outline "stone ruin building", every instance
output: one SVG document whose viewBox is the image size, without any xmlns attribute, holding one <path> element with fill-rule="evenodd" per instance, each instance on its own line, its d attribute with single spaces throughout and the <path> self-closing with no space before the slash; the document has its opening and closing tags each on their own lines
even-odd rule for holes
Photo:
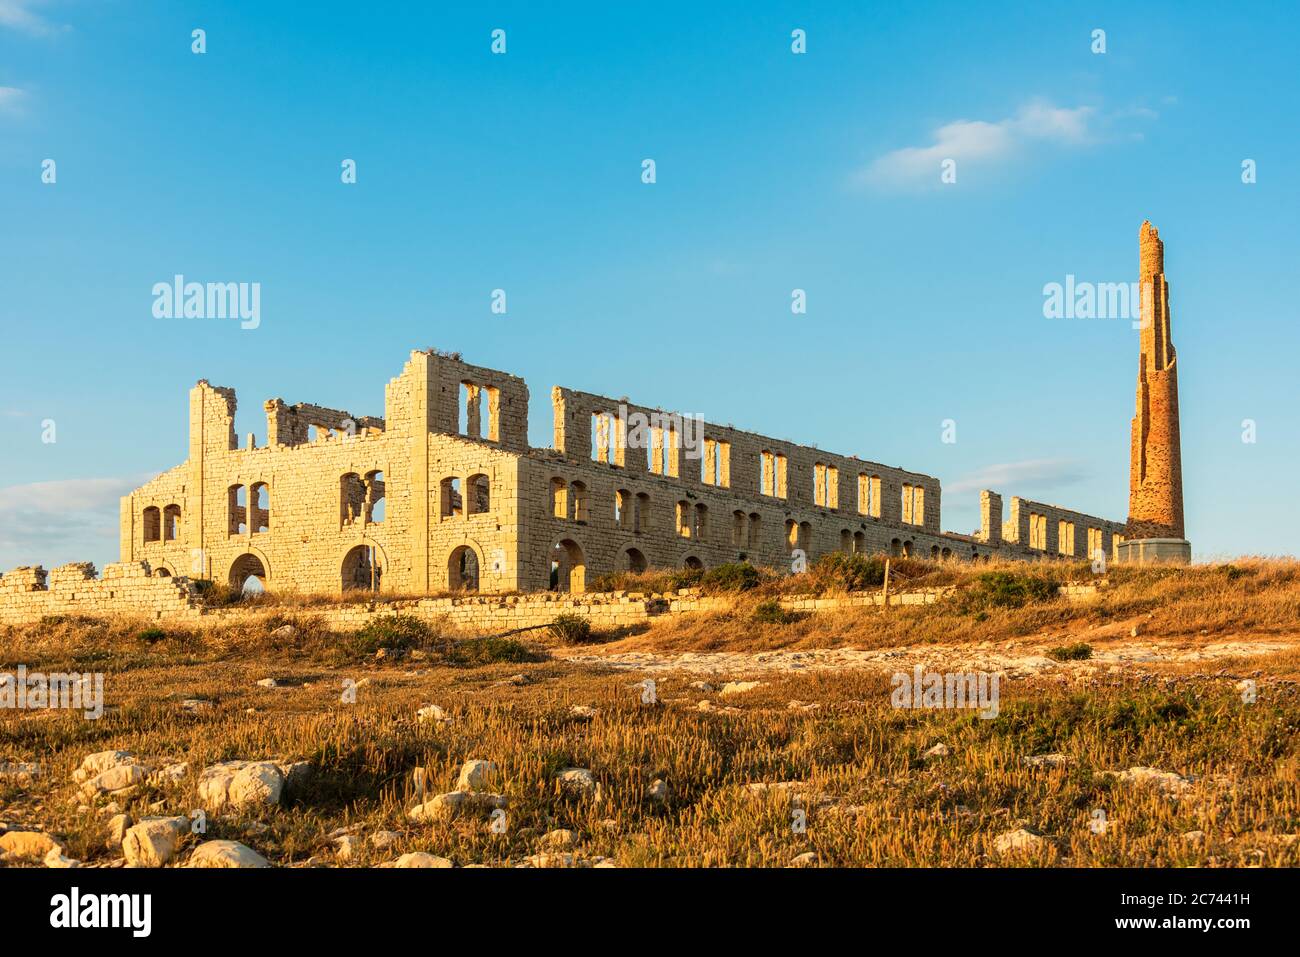
<svg viewBox="0 0 1300 957">
<path fill-rule="evenodd" d="M 551 390 L 555 434 L 550 448 L 533 448 L 527 438 L 529 391 L 523 379 L 432 350 L 415 352 L 387 386 L 383 418 L 278 399 L 266 401 L 266 444 L 236 441 L 234 391 L 201 380 L 191 391 L 188 458 L 121 499 L 120 563 L 104 570 L 108 600 L 140 574 L 327 593 L 358 589 L 386 593 L 583 591 L 601 573 L 652 567 L 705 568 L 736 561 L 793 569 L 833 551 L 969 561 L 1097 558 L 1128 561 L 1185 561 L 1175 367 L 1161 242 L 1148 222 L 1140 233 L 1141 278 L 1155 293 L 1144 297 L 1136 415 L 1133 422 L 1130 521 L 1122 523 L 1027 499 L 981 491 L 981 530 L 969 536 L 940 530 L 941 483 L 931 476 L 559 386 Z M 44 569 L 23 568 L 0 578 L 0 592 L 26 595 L 46 589 Z M 85 590 L 94 570 L 83 563 L 53 573 L 72 598 Z"/>
</svg>

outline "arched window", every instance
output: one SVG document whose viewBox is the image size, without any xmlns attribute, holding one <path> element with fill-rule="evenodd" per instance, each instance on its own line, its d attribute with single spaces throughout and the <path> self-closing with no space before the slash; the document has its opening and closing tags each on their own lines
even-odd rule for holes
<svg viewBox="0 0 1300 957">
<path fill-rule="evenodd" d="M 260 559 L 255 554 L 247 553 L 240 556 L 232 563 L 229 575 L 229 584 L 241 592 L 259 592 L 265 590 L 266 580 L 266 571 Z"/>
<path fill-rule="evenodd" d="M 228 534 L 244 534 L 247 529 L 247 488 L 242 485 L 233 485 L 228 488 Z"/>
<path fill-rule="evenodd" d="M 746 548 L 755 549 L 759 548 L 761 539 L 761 515 L 756 512 L 749 515 L 748 535 Z"/>
<path fill-rule="evenodd" d="M 440 481 L 440 514 L 443 520 L 464 516 L 464 504 L 460 486 L 460 478 L 452 476 L 444 478 Z"/>
<path fill-rule="evenodd" d="M 253 531 L 257 533 L 269 531 L 270 525 L 270 504 L 269 489 L 266 483 L 260 482 L 252 485 L 250 498 L 251 512 L 249 524 Z"/>
<path fill-rule="evenodd" d="M 365 504 L 366 495 L 365 486 L 360 476 L 356 473 L 350 472 L 341 476 L 339 481 L 340 489 L 340 521 L 342 525 L 347 526 L 361 521 Z"/>
<path fill-rule="evenodd" d="M 615 495 L 614 504 L 614 519 L 616 527 L 622 529 L 632 528 L 632 520 L 634 507 L 632 493 L 625 489 L 618 489 Z"/>
<path fill-rule="evenodd" d="M 143 542 L 148 543 L 161 541 L 161 513 L 158 507 L 151 506 L 144 509 L 143 514 Z"/>
<path fill-rule="evenodd" d="M 368 591 L 380 591 L 382 572 L 378 558 L 377 550 L 373 546 L 359 545 L 354 547 L 345 555 L 341 568 L 341 586 L 343 591 L 361 590 Z"/>
<path fill-rule="evenodd" d="M 622 562 L 623 570 L 634 572 L 644 572 L 647 567 L 647 562 L 645 556 L 638 549 L 630 548 L 623 553 Z"/>
<path fill-rule="evenodd" d="M 694 512 L 694 520 L 693 537 L 698 541 L 703 541 L 707 539 L 708 510 L 707 506 L 703 504 L 696 504 Z"/>
<path fill-rule="evenodd" d="M 798 524 L 792 519 L 785 521 L 785 540 L 787 552 L 791 552 L 795 549 L 799 547 L 798 543 L 799 535 Z"/>
<path fill-rule="evenodd" d="M 574 481 L 571 487 L 572 509 L 572 517 L 574 521 L 584 523 L 588 521 L 589 516 L 588 489 L 582 481 Z"/>
<path fill-rule="evenodd" d="M 869 517 L 880 517 L 881 480 L 879 476 L 860 473 L 858 477 L 858 512 Z"/>
<path fill-rule="evenodd" d="M 690 538 L 692 534 L 691 505 L 687 500 L 679 500 L 676 504 L 676 524 L 677 534 L 681 537 L 686 538 Z"/>
<path fill-rule="evenodd" d="M 176 541 L 180 536 L 181 506 L 173 504 L 165 507 L 163 511 L 163 541 Z"/>
<path fill-rule="evenodd" d="M 840 536 L 840 550 L 844 553 L 851 553 L 854 551 L 853 542 L 853 537 L 852 532 L 848 529 L 842 529 Z"/>
<path fill-rule="evenodd" d="M 856 554 L 864 554 L 866 550 L 865 539 L 865 534 L 861 531 L 856 531 L 853 536 L 853 552 Z"/>
<path fill-rule="evenodd" d="M 467 481 L 468 491 L 466 503 L 466 510 L 468 514 L 485 514 L 491 510 L 491 489 L 489 477 L 481 472 L 470 476 Z"/>
<path fill-rule="evenodd" d="M 637 493 L 635 500 L 635 508 L 634 531 L 638 534 L 644 534 L 649 531 L 650 523 L 650 496 L 645 493 Z"/>
<path fill-rule="evenodd" d="M 565 520 L 568 516 L 568 497 L 567 484 L 563 478 L 553 477 L 550 482 L 550 490 L 552 510 L 552 517 Z"/>
<path fill-rule="evenodd" d="M 745 537 L 747 517 L 743 511 L 736 510 L 732 516 L 732 536 L 731 540 L 732 546 L 738 549 L 745 547 Z"/>
</svg>

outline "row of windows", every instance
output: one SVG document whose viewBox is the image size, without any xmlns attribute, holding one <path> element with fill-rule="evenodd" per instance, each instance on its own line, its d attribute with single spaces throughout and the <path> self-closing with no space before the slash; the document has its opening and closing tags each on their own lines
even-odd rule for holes
<svg viewBox="0 0 1300 957">
<path fill-rule="evenodd" d="M 1048 547 L 1047 539 L 1048 521 L 1047 516 L 1031 511 L 1029 519 L 1029 547 L 1034 550 L 1046 551 Z M 1066 556 L 1075 556 L 1075 523 L 1067 520 L 1058 520 L 1057 553 Z M 1104 550 L 1103 530 L 1095 527 L 1087 527 L 1087 557 L 1093 557 Z M 1112 549 L 1116 547 L 1125 540 L 1123 535 L 1117 533 L 1112 536 Z"/>
<path fill-rule="evenodd" d="M 181 506 L 171 503 L 162 509 L 152 506 L 144 508 L 142 516 L 143 541 L 147 543 L 178 540 L 180 534 Z"/>
</svg>

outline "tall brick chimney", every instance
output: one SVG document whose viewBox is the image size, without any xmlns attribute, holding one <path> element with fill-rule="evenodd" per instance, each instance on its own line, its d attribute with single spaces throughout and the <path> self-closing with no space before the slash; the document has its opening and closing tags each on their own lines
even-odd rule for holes
<svg viewBox="0 0 1300 957">
<path fill-rule="evenodd" d="M 1141 309 L 1140 356 L 1136 395 L 1136 407 L 1131 429 L 1130 498 L 1127 539 L 1121 548 L 1121 559 L 1136 562 L 1190 561 L 1190 545 L 1185 541 L 1181 463 L 1176 351 L 1171 340 L 1168 284 L 1164 272 L 1163 245 L 1156 228 L 1144 220 L 1139 232 Z"/>
</svg>

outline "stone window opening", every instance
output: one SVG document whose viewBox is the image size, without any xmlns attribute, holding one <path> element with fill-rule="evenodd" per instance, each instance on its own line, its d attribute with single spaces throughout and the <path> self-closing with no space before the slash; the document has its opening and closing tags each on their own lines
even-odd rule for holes
<svg viewBox="0 0 1300 957">
<path fill-rule="evenodd" d="M 261 533 L 268 532 L 270 527 L 270 504 L 269 489 L 266 483 L 260 482 L 252 485 L 250 494 L 251 512 L 248 523 L 255 533 Z"/>
<path fill-rule="evenodd" d="M 550 482 L 550 492 L 552 517 L 563 520 L 568 518 L 569 510 L 568 486 L 565 480 L 559 477 L 553 477 Z"/>
<path fill-rule="evenodd" d="M 635 534 L 646 534 L 650 527 L 650 496 L 645 493 L 638 493 L 635 498 L 634 507 L 634 521 L 633 526 Z"/>
<path fill-rule="evenodd" d="M 571 486 L 571 495 L 572 519 L 576 522 L 586 524 L 589 519 L 589 498 L 586 484 L 580 481 L 574 481 Z"/>
<path fill-rule="evenodd" d="M 819 462 L 814 464 L 814 504 L 823 508 L 838 509 L 838 468 Z"/>
<path fill-rule="evenodd" d="M 746 516 L 743 511 L 737 510 L 732 513 L 732 536 L 731 540 L 732 546 L 738 549 L 745 547 Z"/>
<path fill-rule="evenodd" d="M 676 504 L 676 524 L 678 537 L 690 539 L 692 536 L 691 507 L 689 502 L 685 500 L 679 500 Z"/>
<path fill-rule="evenodd" d="M 854 550 L 852 530 L 846 529 L 842 529 L 840 535 L 840 551 L 847 554 L 852 554 Z"/>
<path fill-rule="evenodd" d="M 551 552 L 549 581 L 548 588 L 553 591 L 577 594 L 585 591 L 585 562 L 581 547 L 569 538 L 556 543 Z"/>
<path fill-rule="evenodd" d="M 876 518 L 880 518 L 881 486 L 881 480 L 879 476 L 860 472 L 858 476 L 858 512 L 863 515 Z"/>
<path fill-rule="evenodd" d="M 853 535 L 853 541 L 852 550 L 854 554 L 864 554 L 866 550 L 865 534 L 861 531 L 856 531 Z"/>
<path fill-rule="evenodd" d="M 1064 520 L 1058 521 L 1058 554 L 1065 556 L 1073 556 L 1075 552 L 1074 532 L 1075 528 L 1074 523 Z"/>
<path fill-rule="evenodd" d="M 904 524 L 908 524 L 920 526 L 924 524 L 924 487 L 904 483 L 902 487 L 901 496 L 901 520 Z"/>
<path fill-rule="evenodd" d="M 1047 546 L 1046 540 L 1047 526 L 1046 516 L 1031 512 L 1029 518 L 1029 549 L 1045 551 Z"/>
<path fill-rule="evenodd" d="M 466 513 L 471 514 L 485 514 L 491 511 L 491 485 L 489 477 L 483 473 L 477 473 L 470 476 L 467 480 Z"/>
<path fill-rule="evenodd" d="M 762 494 L 770 497 L 787 498 L 787 456 L 764 449 L 760 454 L 761 469 L 760 482 L 760 490 Z"/>
<path fill-rule="evenodd" d="M 1090 559 L 1096 558 L 1099 552 L 1104 556 L 1104 548 L 1102 532 L 1101 528 L 1088 528 L 1087 532 L 1088 546 L 1087 544 L 1088 552 L 1086 557 Z"/>
<path fill-rule="evenodd" d="M 500 417 L 499 402 L 499 389 L 474 383 L 467 380 L 460 383 L 458 410 L 458 432 L 465 437 L 495 442 L 499 440 Z"/>
<path fill-rule="evenodd" d="M 163 523 L 162 528 L 164 541 L 176 541 L 180 536 L 181 506 L 172 504 L 165 507 L 163 511 Z"/>
<path fill-rule="evenodd" d="M 635 548 L 629 548 L 623 553 L 621 565 L 623 570 L 635 573 L 640 573 L 646 571 L 648 564 L 647 560 L 642 552 Z"/>
<path fill-rule="evenodd" d="M 747 546 L 750 550 L 759 549 L 761 540 L 761 515 L 756 512 L 749 515 Z"/>
<path fill-rule="evenodd" d="M 244 553 L 232 563 L 229 575 L 229 584 L 241 592 L 246 594 L 251 593 L 255 594 L 265 591 L 267 574 L 262 562 L 257 556 L 251 553 Z"/>
<path fill-rule="evenodd" d="M 159 508 L 154 506 L 144 508 L 142 517 L 143 533 L 143 539 L 145 543 L 157 542 L 161 540 L 161 513 Z"/>
<path fill-rule="evenodd" d="M 692 531 L 692 537 L 698 541 L 705 541 L 707 537 L 708 523 L 708 509 L 706 505 L 702 504 L 696 504 L 694 511 L 694 523 Z"/>
<path fill-rule="evenodd" d="M 228 488 L 228 533 L 232 535 L 245 534 L 247 530 L 247 488 L 242 485 L 233 485 Z"/>
<path fill-rule="evenodd" d="M 617 528 L 624 529 L 631 527 L 633 508 L 632 493 L 625 489 L 618 489 L 615 495 L 614 502 L 614 520 Z"/>
<path fill-rule="evenodd" d="M 366 493 L 365 514 L 367 523 L 375 524 L 384 522 L 386 512 L 386 489 L 383 472 L 379 470 L 372 470 L 365 475 L 365 489 Z"/>
<path fill-rule="evenodd" d="M 440 515 L 443 521 L 464 516 L 463 497 L 461 493 L 461 483 L 459 477 L 451 476 L 440 480 Z"/>
<path fill-rule="evenodd" d="M 707 438 L 704 441 L 704 465 L 703 480 L 704 484 L 722 488 L 730 488 L 730 456 L 731 444 L 726 441 Z"/>
<path fill-rule="evenodd" d="M 341 476 L 339 481 L 340 493 L 340 521 L 342 526 L 348 526 L 361 521 L 366 501 L 366 488 L 361 476 L 354 472 L 350 472 Z"/>
</svg>

